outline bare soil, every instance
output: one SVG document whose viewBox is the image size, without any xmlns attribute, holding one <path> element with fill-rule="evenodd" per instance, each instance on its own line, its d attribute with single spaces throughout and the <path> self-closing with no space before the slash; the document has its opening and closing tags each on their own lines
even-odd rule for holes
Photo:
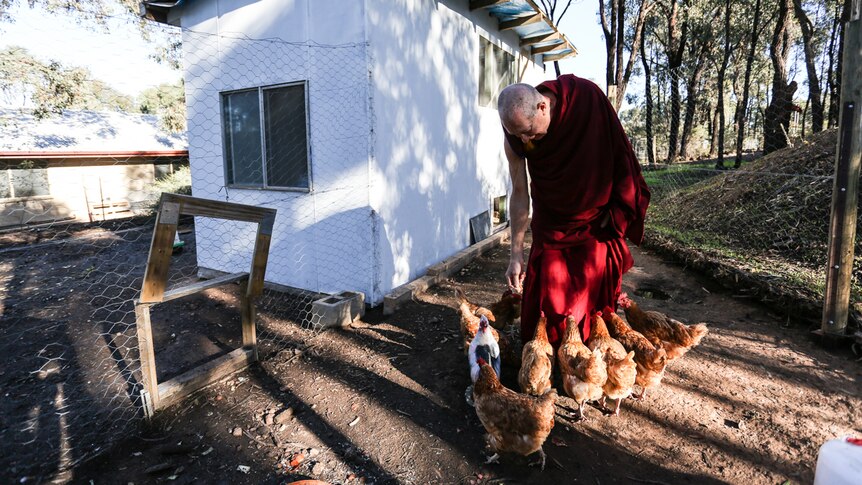
<svg viewBox="0 0 862 485">
<path fill-rule="evenodd" d="M 662 385 L 643 401 L 625 400 L 619 417 L 605 417 L 597 408 L 588 408 L 586 422 L 572 420 L 573 400 L 559 397 L 556 424 L 544 448 L 549 457 L 544 471 L 527 465 L 536 458 L 504 455 L 500 464 L 485 465 L 483 427 L 463 396 L 469 381 L 467 363 L 458 341 L 458 318 L 452 286 L 459 285 L 475 302 L 488 303 L 500 295 L 509 248 L 505 243 L 469 265 L 448 283 L 433 287 L 388 317 L 377 307 L 350 328 L 315 333 L 297 327 L 274 348 L 262 349 L 270 358 L 201 391 L 198 395 L 159 414 L 142 435 L 122 442 L 106 453 L 73 469 L 70 480 L 76 483 L 288 483 L 309 477 L 332 483 L 666 483 L 812 483 L 819 445 L 833 437 L 862 434 L 862 367 L 847 347 L 827 349 L 810 337 L 810 323 L 776 313 L 701 276 L 662 260 L 657 254 L 633 248 L 636 265 L 624 278 L 624 288 L 644 305 L 690 323 L 705 321 L 711 330 L 701 345 L 670 366 Z M 187 348 L 195 327 L 176 320 L 195 313 L 229 322 L 234 304 L 229 291 L 186 302 L 170 313 L 179 330 L 157 336 L 157 349 Z M 237 336 L 225 334 L 220 341 L 224 351 L 235 347 Z M 503 382 L 513 388 L 516 369 L 503 368 Z"/>
</svg>

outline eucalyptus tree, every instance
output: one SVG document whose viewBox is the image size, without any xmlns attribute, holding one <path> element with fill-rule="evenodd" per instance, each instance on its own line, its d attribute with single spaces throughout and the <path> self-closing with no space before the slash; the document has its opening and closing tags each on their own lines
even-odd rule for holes
<svg viewBox="0 0 862 485">
<path fill-rule="evenodd" d="M 619 110 L 625 97 L 626 89 L 632 75 L 641 45 L 641 40 L 645 21 L 656 3 L 654 0 L 599 0 L 599 10 L 601 23 L 605 39 L 606 51 L 606 74 L 607 94 L 615 110 Z M 636 15 L 627 14 L 634 8 L 638 9 Z M 625 50 L 629 51 L 629 59 L 625 60 Z"/>
</svg>

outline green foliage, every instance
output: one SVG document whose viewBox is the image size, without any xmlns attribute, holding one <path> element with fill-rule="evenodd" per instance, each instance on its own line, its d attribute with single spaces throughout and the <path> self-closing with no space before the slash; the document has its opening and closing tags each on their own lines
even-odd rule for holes
<svg viewBox="0 0 862 485">
<path fill-rule="evenodd" d="M 148 89 L 141 93 L 138 100 L 138 105 L 140 112 L 147 114 L 154 114 L 158 115 L 163 129 L 172 132 L 180 133 L 186 131 L 186 117 L 184 91 L 183 81 L 177 84 L 163 84 L 157 87 Z"/>
<path fill-rule="evenodd" d="M 152 186 L 154 194 L 154 199 L 158 200 L 158 196 L 163 192 L 174 193 L 185 195 L 191 195 L 191 179 L 190 168 L 187 164 L 179 168 L 172 173 L 165 176 L 155 181 Z"/>
<path fill-rule="evenodd" d="M 100 110 L 129 110 L 132 106 L 131 99 L 108 86 L 103 82 L 91 79 L 89 71 L 79 67 L 66 67 L 56 61 L 43 62 L 31 56 L 27 50 L 21 47 L 12 46 L 0 51 L 0 92 L 8 98 L 20 97 L 21 101 L 30 100 L 34 106 L 34 115 L 39 119 L 62 113 L 65 109 Z"/>
</svg>

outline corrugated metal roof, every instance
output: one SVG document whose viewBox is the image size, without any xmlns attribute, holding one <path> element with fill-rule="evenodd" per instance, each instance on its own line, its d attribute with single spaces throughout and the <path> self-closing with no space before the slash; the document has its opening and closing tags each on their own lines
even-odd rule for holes
<svg viewBox="0 0 862 485">
<path fill-rule="evenodd" d="M 170 134 L 160 128 L 158 116 L 117 112 L 73 111 L 68 109 L 61 115 L 38 120 L 30 113 L 12 109 L 0 109 L 0 152 L 37 152 L 47 154 L 67 154 L 71 152 L 109 155 L 115 153 L 146 152 L 152 156 L 158 152 L 168 153 L 186 150 L 188 145 L 185 134 Z"/>
<path fill-rule="evenodd" d="M 542 62 L 550 62 L 577 55 L 577 50 L 571 42 L 557 28 L 533 0 L 469 0 L 470 11 L 483 9 L 498 20 L 500 31 L 513 30 L 521 40 L 520 47 L 530 49 L 530 55 L 542 55 Z M 184 0 L 151 0 L 141 2 L 142 10 L 141 15 L 166 24 L 169 10 L 184 3 Z"/>
</svg>

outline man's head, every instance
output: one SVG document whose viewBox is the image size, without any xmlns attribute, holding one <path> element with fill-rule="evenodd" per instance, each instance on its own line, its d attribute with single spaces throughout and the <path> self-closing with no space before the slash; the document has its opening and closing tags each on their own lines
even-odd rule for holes
<svg viewBox="0 0 862 485">
<path fill-rule="evenodd" d="M 509 86 L 502 90 L 498 98 L 498 110 L 503 126 L 507 132 L 519 138 L 522 142 L 526 143 L 531 140 L 538 140 L 546 135 L 550 122 L 551 113 L 548 99 L 540 93 L 532 86 L 528 84 L 518 83 Z"/>
</svg>

